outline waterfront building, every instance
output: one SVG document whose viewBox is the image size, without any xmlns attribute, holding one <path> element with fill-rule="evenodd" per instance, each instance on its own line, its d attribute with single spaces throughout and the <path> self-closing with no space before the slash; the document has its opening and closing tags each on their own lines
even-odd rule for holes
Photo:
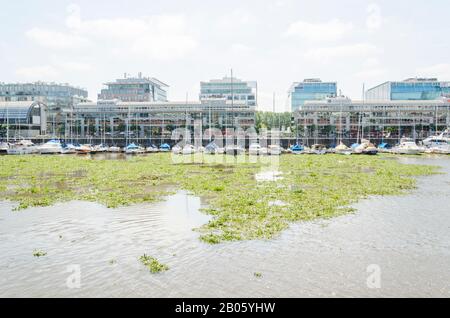
<svg viewBox="0 0 450 318">
<path fill-rule="evenodd" d="M 317 101 L 307 101 L 302 108 L 293 113 L 298 130 L 298 137 L 303 139 L 305 143 L 318 143 L 335 142 L 339 139 L 345 140 L 349 143 L 366 138 L 377 140 L 391 140 L 393 144 L 403 136 L 411 137 L 420 140 L 434 134 L 438 131 L 442 131 L 450 126 L 450 99 L 443 98 L 438 100 L 402 101 L 353 101 L 347 98 L 340 97 Z"/>
<path fill-rule="evenodd" d="M 143 77 L 141 73 L 136 77 L 129 77 L 125 74 L 124 79 L 118 79 L 113 82 L 104 83 L 108 88 L 102 90 L 98 97 L 99 100 L 112 100 L 117 99 L 124 102 L 163 102 L 167 101 L 167 91 L 168 85 L 155 78 Z"/>
<path fill-rule="evenodd" d="M 24 101 L 31 102 L 35 101 L 46 104 L 50 113 L 56 113 L 65 108 L 70 108 L 81 102 L 86 102 L 88 97 L 88 92 L 84 89 L 78 88 L 67 84 L 63 84 L 39 82 L 33 83 L 0 83 L 0 102 L 20 102 Z"/>
<path fill-rule="evenodd" d="M 0 140 L 30 138 L 40 135 L 45 135 L 47 128 L 47 113 L 48 109 L 46 105 L 39 101 L 25 101 L 3 102 L 0 101 Z"/>
<path fill-rule="evenodd" d="M 375 100 L 434 100 L 450 94 L 450 82 L 442 82 L 435 78 L 412 78 L 402 81 L 393 81 L 385 82 L 366 91 L 366 100 L 370 101 Z"/>
<path fill-rule="evenodd" d="M 200 85 L 201 90 L 200 93 L 200 100 L 205 101 L 217 99 L 224 99 L 233 103 L 242 103 L 253 108 L 257 106 L 257 83 L 254 81 L 245 81 L 232 77 L 225 77 L 221 79 L 214 79 L 207 82 L 201 82 Z"/>
<path fill-rule="evenodd" d="M 306 79 L 302 82 L 295 82 L 289 90 L 288 94 L 289 104 L 292 112 L 296 111 L 304 105 L 306 101 L 322 100 L 326 98 L 332 98 L 337 96 L 337 82 L 323 82 L 319 79 Z"/>
<path fill-rule="evenodd" d="M 66 122 L 66 138 L 75 137 L 99 136 L 106 133 L 110 138 L 122 139 L 126 136 L 131 134 L 137 137 L 147 139 L 169 133 L 176 128 L 182 128 L 193 129 L 195 123 L 201 123 L 203 129 L 212 128 L 220 128 L 223 132 L 227 128 L 234 128 L 239 127 L 246 129 L 255 125 L 255 109 L 242 102 L 233 104 L 227 99 L 211 99 L 206 101 L 184 102 L 125 102 L 117 100 L 100 100 L 96 103 L 81 103 L 75 106 L 72 110 L 68 110 L 64 115 Z"/>
</svg>

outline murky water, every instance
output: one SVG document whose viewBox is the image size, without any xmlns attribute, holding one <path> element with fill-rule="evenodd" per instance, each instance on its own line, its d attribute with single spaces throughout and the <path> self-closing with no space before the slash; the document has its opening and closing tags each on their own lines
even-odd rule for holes
<svg viewBox="0 0 450 318">
<path fill-rule="evenodd" d="M 0 296 L 95 297 L 242 297 L 361 296 L 367 297 L 388 296 L 450 297 L 450 157 L 425 157 L 421 158 L 401 158 L 402 162 L 440 165 L 444 174 L 420 178 L 418 189 L 407 195 L 396 197 L 376 197 L 364 200 L 355 205 L 357 213 L 329 220 L 294 224 L 277 238 L 269 241 L 237 242 L 211 246 L 200 242 L 197 233 L 191 230 L 208 221 L 209 217 L 199 212 L 202 203 L 200 199 L 181 192 L 160 203 L 115 209 L 108 209 L 95 203 L 73 202 L 46 208 L 34 208 L 19 212 L 12 212 L 13 204 L 6 202 L 0 203 Z M 137 260 L 144 253 L 151 255 L 170 266 L 170 271 L 153 276 Z M 374 263 L 380 270 L 380 289 L 372 289 L 367 286 L 368 267 Z M 66 270 L 80 268 L 81 288 L 69 288 L 66 281 L 74 273 Z M 34 249 L 48 252 L 45 257 L 37 258 L 32 255 Z M 262 278 L 255 277 L 254 272 L 262 273 Z"/>
</svg>

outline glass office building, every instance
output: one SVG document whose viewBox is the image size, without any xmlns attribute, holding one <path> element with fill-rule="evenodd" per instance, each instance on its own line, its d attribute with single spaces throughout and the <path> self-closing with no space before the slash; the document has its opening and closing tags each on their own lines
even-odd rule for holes
<svg viewBox="0 0 450 318">
<path fill-rule="evenodd" d="M 51 113 L 57 112 L 64 108 L 70 108 L 78 103 L 87 101 L 88 94 L 87 90 L 71 86 L 68 84 L 61 84 L 51 83 L 38 82 L 34 83 L 18 83 L 10 84 L 0 83 L 0 101 L 9 102 L 37 101 L 45 103 Z"/>
<path fill-rule="evenodd" d="M 291 111 L 294 112 L 301 108 L 305 103 L 307 101 L 322 100 L 328 98 L 332 98 L 337 96 L 337 82 L 323 82 L 319 79 L 306 79 L 302 82 L 297 82 L 292 85 L 289 91 L 289 99 L 290 103 Z"/>
<path fill-rule="evenodd" d="M 110 100 L 117 99 L 124 102 L 162 102 L 167 101 L 167 93 L 166 89 L 168 85 L 154 78 L 144 78 L 141 73 L 136 77 L 128 77 L 125 75 L 123 79 L 118 79 L 114 82 L 104 83 L 108 88 L 102 90 L 98 97 L 99 100 Z"/>
<path fill-rule="evenodd" d="M 366 91 L 366 100 L 371 101 L 376 100 L 380 101 L 385 100 L 434 100 L 450 94 L 450 82 L 443 82 L 439 81 L 435 78 L 412 78 L 404 81 L 392 82 L 386 82 Z"/>
<path fill-rule="evenodd" d="M 217 99 L 224 99 L 228 101 L 232 101 L 238 104 L 243 104 L 248 106 L 257 107 L 257 85 L 255 81 L 243 81 L 233 77 L 224 77 L 223 79 L 215 80 L 211 80 L 207 82 L 201 82 L 200 85 L 201 86 L 200 99 L 202 101 Z"/>
</svg>

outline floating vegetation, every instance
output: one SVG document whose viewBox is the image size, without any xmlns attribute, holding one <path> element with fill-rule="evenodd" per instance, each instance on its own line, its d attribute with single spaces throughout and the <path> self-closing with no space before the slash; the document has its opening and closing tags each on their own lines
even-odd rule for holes
<svg viewBox="0 0 450 318">
<path fill-rule="evenodd" d="M 144 265 L 149 269 L 151 273 L 158 273 L 163 272 L 168 270 L 170 268 L 166 265 L 161 263 L 156 259 L 145 254 L 139 258 L 140 262 Z"/>
<path fill-rule="evenodd" d="M 208 198 L 208 207 L 202 211 L 213 216 L 210 222 L 198 229 L 202 241 L 213 244 L 230 241 L 273 238 L 293 222 L 338 216 L 352 211 L 350 205 L 363 198 L 374 195 L 397 195 L 415 187 L 416 181 L 414 177 L 436 173 L 437 168 L 431 166 L 402 164 L 395 160 L 384 160 L 395 157 L 389 155 L 369 156 L 342 156 L 338 155 L 316 156 L 281 156 L 276 167 L 270 167 L 270 161 L 241 162 L 229 161 L 218 164 L 176 164 L 171 161 L 169 153 L 137 157 L 126 161 L 94 160 L 72 156 L 63 157 L 29 156 L 20 157 L 10 156 L 0 156 L 0 198 L 18 202 L 18 210 L 36 206 L 47 206 L 60 202 L 76 200 L 98 202 L 112 208 L 134 204 L 157 201 L 170 194 L 169 189 L 184 189 L 195 195 Z M 261 182 L 255 177 L 262 172 L 283 177 Z"/>
<path fill-rule="evenodd" d="M 34 250 L 33 252 L 33 256 L 36 257 L 43 257 L 47 255 L 47 252 L 46 252 L 39 250 Z"/>
<path fill-rule="evenodd" d="M 262 273 L 258 272 L 255 272 L 254 275 L 254 277 L 258 278 L 262 278 Z"/>
</svg>

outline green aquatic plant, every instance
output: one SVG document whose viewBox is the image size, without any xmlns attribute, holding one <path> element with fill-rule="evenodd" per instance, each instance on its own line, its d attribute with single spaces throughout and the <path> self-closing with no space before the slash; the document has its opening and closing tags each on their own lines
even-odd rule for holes
<svg viewBox="0 0 450 318">
<path fill-rule="evenodd" d="M 392 155 L 366 156 L 345 156 L 337 155 L 315 156 L 303 156 L 285 155 L 280 157 L 276 166 L 271 166 L 270 161 L 262 159 L 255 162 L 243 161 L 224 160 L 219 163 L 172 163 L 169 153 L 131 158 L 127 160 L 93 160 L 77 156 L 55 157 L 35 156 L 18 157 L 10 156 L 0 156 L 0 198 L 18 203 L 16 210 L 53 205 L 58 202 L 77 200 L 97 202 L 111 208 L 161 200 L 176 189 L 186 190 L 193 194 L 207 199 L 208 206 L 201 211 L 213 217 L 209 222 L 197 229 L 203 242 L 213 244 L 229 241 L 261 239 L 271 239 L 294 222 L 333 217 L 351 212 L 351 205 L 361 199 L 375 195 L 393 195 L 402 194 L 416 186 L 416 177 L 437 173 L 437 167 L 421 165 L 400 164 Z M 276 180 L 258 181 L 254 176 L 261 171 L 277 170 L 282 174 Z"/>
<path fill-rule="evenodd" d="M 33 252 L 33 256 L 36 257 L 43 257 L 47 255 L 47 252 L 46 252 L 39 250 L 34 250 Z"/>
<path fill-rule="evenodd" d="M 254 277 L 258 278 L 262 278 L 262 273 L 258 272 L 255 272 L 254 275 Z"/>
<path fill-rule="evenodd" d="M 149 269 L 151 273 L 158 273 L 163 272 L 169 270 L 169 268 L 167 265 L 160 263 L 157 259 L 144 254 L 139 259 L 141 263 Z"/>
</svg>

